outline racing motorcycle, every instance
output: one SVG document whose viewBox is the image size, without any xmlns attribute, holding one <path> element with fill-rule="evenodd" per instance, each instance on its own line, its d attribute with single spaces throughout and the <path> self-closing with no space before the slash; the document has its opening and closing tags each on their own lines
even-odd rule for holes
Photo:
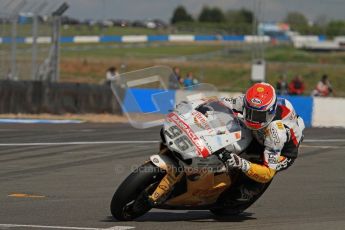
<svg viewBox="0 0 345 230">
<path fill-rule="evenodd" d="M 235 153 L 252 162 L 260 163 L 261 159 L 259 156 L 250 156 L 244 151 L 252 139 L 250 131 L 244 126 L 240 118 L 235 113 L 216 98 L 207 98 L 190 101 L 183 101 L 178 104 L 175 109 L 166 116 L 161 131 L 161 141 L 159 153 L 151 156 L 149 160 L 131 173 L 120 185 L 113 196 L 111 203 L 111 212 L 114 218 L 123 221 L 128 221 L 140 217 L 153 208 L 163 209 L 196 210 L 209 210 L 216 215 L 233 215 L 241 213 L 255 202 L 266 190 L 270 183 L 265 184 L 261 187 L 259 192 L 250 199 L 245 201 L 239 201 L 235 197 L 243 183 L 248 183 L 248 179 L 241 171 L 234 169 L 228 169 L 219 157 L 225 151 Z"/>
</svg>

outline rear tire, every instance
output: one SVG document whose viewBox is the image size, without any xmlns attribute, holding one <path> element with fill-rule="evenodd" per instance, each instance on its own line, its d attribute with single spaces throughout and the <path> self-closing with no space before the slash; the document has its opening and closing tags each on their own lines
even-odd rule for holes
<svg viewBox="0 0 345 230">
<path fill-rule="evenodd" d="M 136 170 L 129 175 L 121 184 L 116 191 L 112 198 L 110 207 L 112 216 L 118 220 L 123 221 L 129 221 L 139 217 L 143 215 L 149 211 L 152 207 L 149 203 L 146 195 L 152 193 L 157 186 L 161 179 L 164 177 L 165 173 L 157 167 L 150 162 L 148 162 L 141 166 Z"/>
<path fill-rule="evenodd" d="M 254 203 L 259 199 L 269 186 L 271 182 L 267 182 L 263 187 L 261 191 L 250 200 L 248 202 L 242 203 L 234 203 L 234 205 L 232 206 L 213 208 L 210 209 L 210 212 L 217 216 L 233 216 L 238 215 L 242 213 Z"/>
</svg>

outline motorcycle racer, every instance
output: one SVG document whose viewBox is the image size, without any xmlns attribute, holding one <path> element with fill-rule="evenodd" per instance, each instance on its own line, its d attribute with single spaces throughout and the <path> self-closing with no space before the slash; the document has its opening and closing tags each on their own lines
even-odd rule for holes
<svg viewBox="0 0 345 230">
<path fill-rule="evenodd" d="M 303 138 L 304 122 L 302 118 L 297 115 L 291 103 L 287 100 L 282 98 L 278 98 L 273 87 L 269 84 L 265 83 L 256 83 L 248 89 L 245 94 L 234 98 L 220 98 L 225 105 L 243 116 L 243 122 L 252 132 L 254 139 L 246 151 L 263 155 L 263 164 L 254 163 L 240 157 L 233 153 L 229 153 L 221 154 L 220 158 L 225 162 L 228 167 L 240 169 L 248 177 L 254 181 L 261 183 L 266 183 L 272 180 L 276 172 L 286 169 L 293 164 L 294 160 L 297 158 L 299 146 Z"/>
</svg>

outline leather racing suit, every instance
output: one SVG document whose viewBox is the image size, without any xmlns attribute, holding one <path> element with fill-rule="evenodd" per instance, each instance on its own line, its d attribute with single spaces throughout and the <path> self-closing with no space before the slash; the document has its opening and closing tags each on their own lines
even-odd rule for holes
<svg viewBox="0 0 345 230">
<path fill-rule="evenodd" d="M 252 130 L 253 140 L 248 149 L 253 149 L 256 154 L 263 154 L 263 164 L 259 164 L 251 162 L 249 168 L 245 173 L 248 177 L 257 182 L 262 183 L 267 183 L 274 177 L 275 173 L 291 166 L 295 159 L 297 158 L 299 146 L 303 138 L 303 131 L 305 127 L 303 119 L 297 115 L 291 103 L 287 100 L 282 98 L 278 98 L 275 117 L 269 125 L 259 130 Z M 241 114 L 243 113 L 244 105 L 244 95 L 233 98 L 221 98 L 221 101 L 235 112 Z M 261 149 L 257 147 L 261 145 Z"/>
</svg>

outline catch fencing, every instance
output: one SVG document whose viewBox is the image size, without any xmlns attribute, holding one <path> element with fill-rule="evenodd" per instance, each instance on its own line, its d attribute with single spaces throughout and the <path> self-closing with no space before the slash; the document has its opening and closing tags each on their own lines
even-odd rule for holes
<svg viewBox="0 0 345 230">
<path fill-rule="evenodd" d="M 44 1 L 8 0 L 1 2 L 0 8 L 0 75 L 0 79 L 7 80 L 36 80 L 57 81 L 59 78 L 59 53 L 60 33 L 61 9 L 65 10 L 67 5 L 60 5 L 60 1 L 49 2 Z"/>
</svg>

